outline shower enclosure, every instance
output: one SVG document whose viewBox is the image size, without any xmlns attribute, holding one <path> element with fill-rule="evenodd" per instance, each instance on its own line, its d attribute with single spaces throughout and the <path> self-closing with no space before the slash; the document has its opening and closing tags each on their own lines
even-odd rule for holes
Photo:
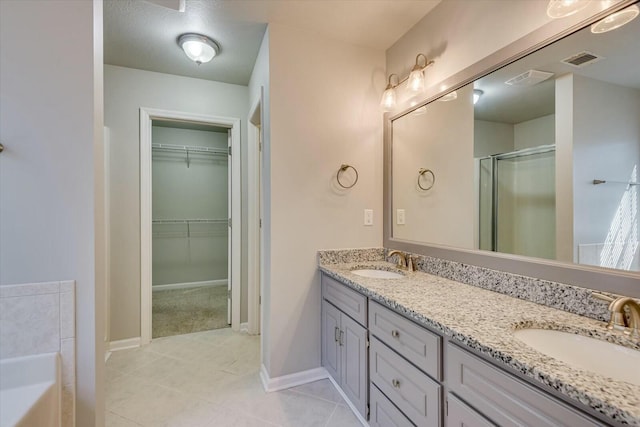
<svg viewBox="0 0 640 427">
<path fill-rule="evenodd" d="M 555 146 L 548 145 L 485 157 L 479 160 L 479 236 L 478 241 L 480 249 L 550 259 L 554 259 L 556 254 Z"/>
</svg>

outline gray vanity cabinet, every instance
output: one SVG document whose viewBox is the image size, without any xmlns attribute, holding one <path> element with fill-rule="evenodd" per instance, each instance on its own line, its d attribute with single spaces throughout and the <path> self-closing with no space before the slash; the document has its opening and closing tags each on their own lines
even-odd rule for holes
<svg viewBox="0 0 640 427">
<path fill-rule="evenodd" d="M 447 397 L 447 427 L 495 427 L 495 425 L 466 405 L 450 392 Z"/>
<path fill-rule="evenodd" d="M 368 396 L 368 333 L 366 326 L 366 298 L 350 290 L 324 275 L 322 279 L 323 289 L 322 314 L 322 341 L 321 350 L 322 365 L 328 372 L 351 402 L 363 416 L 367 418 Z M 343 308 L 350 314 L 363 313 L 357 316 L 365 321 L 362 325 L 337 307 Z"/>
<path fill-rule="evenodd" d="M 447 343 L 446 377 L 449 390 L 454 393 L 493 422 L 501 426 L 570 427 L 595 427 L 603 424 L 558 401 L 546 393 L 497 368 L 454 344 Z M 461 417 L 459 409 L 454 417 Z M 451 399 L 448 406 L 451 415 Z M 476 420 L 484 419 L 477 415 Z M 461 403 L 457 401 L 454 405 L 458 404 L 458 409 Z"/>
</svg>

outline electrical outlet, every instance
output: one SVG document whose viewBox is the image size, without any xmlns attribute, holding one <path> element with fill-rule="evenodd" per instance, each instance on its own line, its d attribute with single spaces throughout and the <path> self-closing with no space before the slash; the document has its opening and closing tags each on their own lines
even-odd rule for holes
<svg viewBox="0 0 640 427">
<path fill-rule="evenodd" d="M 373 225 L 373 210 L 371 209 L 365 209 L 364 212 L 364 224 L 365 226 L 369 226 Z"/>
<path fill-rule="evenodd" d="M 405 225 L 405 210 L 403 209 L 397 209 L 396 218 L 397 225 Z"/>
</svg>

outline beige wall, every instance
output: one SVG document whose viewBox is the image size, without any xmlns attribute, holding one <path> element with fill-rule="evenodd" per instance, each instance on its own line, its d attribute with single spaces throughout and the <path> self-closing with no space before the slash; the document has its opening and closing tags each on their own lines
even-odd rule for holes
<svg viewBox="0 0 640 427">
<path fill-rule="evenodd" d="M 102 425 L 102 381 L 103 367 L 102 284 L 98 276 L 103 265 L 96 250 L 101 244 L 102 217 L 94 209 L 100 209 L 101 188 L 94 162 L 100 158 L 101 137 L 103 133 L 101 71 L 102 55 L 102 3 L 82 2 L 71 1 L 0 1 L 0 133 L 5 150 L 0 156 L 0 285 L 68 280 L 76 280 L 77 351 L 76 376 L 77 395 L 76 418 L 78 426 Z"/>
<path fill-rule="evenodd" d="M 111 316 L 111 341 L 126 339 L 140 336 L 140 203 L 139 180 L 140 171 L 139 140 L 139 108 L 144 107 L 239 118 L 242 120 L 241 145 L 246 146 L 246 119 L 248 107 L 248 87 L 106 65 L 105 69 L 105 125 L 110 128 L 111 190 L 111 306 L 115 315 Z"/>
<path fill-rule="evenodd" d="M 264 331 L 269 341 L 264 358 L 265 366 L 270 376 L 274 377 L 318 367 L 320 363 L 320 288 L 316 257 L 317 249 L 380 246 L 382 242 L 382 116 L 378 106 L 380 95 L 384 88 L 384 51 L 355 46 L 321 37 L 305 30 L 273 24 L 269 28 L 270 78 L 270 170 L 266 171 L 270 184 L 270 239 L 267 250 L 270 254 L 270 270 L 265 286 L 270 288 L 268 318 Z M 352 164 L 358 169 L 360 177 L 357 185 L 349 191 L 338 189 L 334 176 L 342 163 Z M 366 207 L 374 210 L 374 226 L 363 226 L 363 211 Z"/>
<path fill-rule="evenodd" d="M 474 148 L 474 130 L 472 94 L 472 86 L 468 85 L 458 91 L 457 99 L 446 102 L 435 102 L 428 105 L 422 114 L 409 114 L 393 121 L 393 237 L 408 240 L 433 243 L 469 249 L 474 248 L 474 227 L 475 213 L 473 152 Z M 421 167 L 432 170 L 436 178 L 433 187 L 426 191 L 419 188 L 417 183 L 418 171 Z M 397 225 L 397 209 L 405 209 L 405 225 Z M 459 226 L 450 228 L 440 226 L 445 222 L 453 222 Z M 424 187 L 430 182 L 430 177 L 421 181 Z"/>
</svg>

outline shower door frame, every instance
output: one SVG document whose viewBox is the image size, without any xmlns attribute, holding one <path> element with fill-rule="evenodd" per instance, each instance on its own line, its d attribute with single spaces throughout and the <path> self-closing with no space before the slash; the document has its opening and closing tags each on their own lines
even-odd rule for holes
<svg viewBox="0 0 640 427">
<path fill-rule="evenodd" d="M 230 269 L 228 273 L 228 278 L 231 289 L 231 328 L 236 331 L 240 330 L 241 250 L 241 169 L 240 159 L 241 123 L 240 118 L 216 116 L 150 108 L 140 108 L 140 219 L 141 241 L 141 278 L 140 345 L 150 344 L 152 337 L 152 152 L 151 148 L 152 134 L 152 120 L 158 120 L 196 123 L 228 128 L 230 133 L 229 162 L 231 181 L 231 191 L 229 195 L 231 214 L 229 221 L 229 236 L 231 244 L 230 257 Z"/>
<path fill-rule="evenodd" d="M 514 151 L 506 153 L 491 155 L 483 157 L 478 159 L 478 165 L 480 165 L 482 160 L 491 159 L 491 252 L 502 253 L 497 251 L 498 240 L 498 212 L 499 208 L 498 203 L 498 181 L 497 164 L 499 160 L 503 160 L 551 152 L 556 152 L 556 144 L 548 144 Z M 481 219 L 479 218 L 480 210 L 478 210 L 478 243 L 479 245 L 480 227 L 483 225 Z M 482 182 L 478 178 L 478 190 L 480 193 Z"/>
</svg>

